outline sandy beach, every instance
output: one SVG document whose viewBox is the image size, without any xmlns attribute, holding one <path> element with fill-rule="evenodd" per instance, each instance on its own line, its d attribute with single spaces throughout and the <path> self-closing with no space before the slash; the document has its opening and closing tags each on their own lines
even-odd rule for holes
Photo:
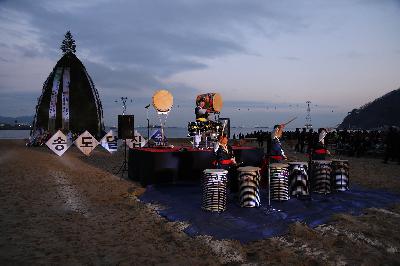
<svg viewBox="0 0 400 266">
<path fill-rule="evenodd" d="M 288 264 L 305 265 L 400 265 L 400 205 L 393 205 L 383 209 L 374 208 L 366 209 L 360 217 L 341 213 L 332 218 L 331 222 L 312 229 L 300 223 L 293 224 L 288 235 L 253 242 L 244 245 L 234 240 L 215 240 L 209 236 L 191 237 L 182 232 L 185 223 L 170 222 L 156 213 L 157 206 L 141 203 L 137 197 L 146 190 L 136 183 L 113 174 L 113 169 L 121 164 L 123 153 L 111 155 L 99 147 L 88 158 L 75 147 L 71 148 L 60 158 L 46 147 L 27 148 L 22 140 L 0 140 L 0 265 L 31 264 L 78 264 L 167 265 L 217 265 L 221 264 L 276 265 Z M 400 165 L 393 163 L 383 164 L 380 158 L 365 158 L 341 157 L 350 161 L 351 184 L 400 193 Z M 288 153 L 291 160 L 304 160 L 303 154 Z"/>
</svg>

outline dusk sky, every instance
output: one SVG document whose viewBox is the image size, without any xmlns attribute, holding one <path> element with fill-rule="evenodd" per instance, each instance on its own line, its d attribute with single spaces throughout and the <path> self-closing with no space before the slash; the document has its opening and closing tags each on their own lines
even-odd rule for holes
<svg viewBox="0 0 400 266">
<path fill-rule="evenodd" d="M 295 116 L 299 117 L 291 126 L 298 127 L 305 125 L 306 100 L 312 101 L 312 121 L 315 127 L 336 125 L 341 122 L 347 112 L 400 87 L 400 0 L 286 1 L 209 1 L 205 0 L 193 1 L 136 1 L 124 0 L 68 1 L 43 0 L 31 1 L 0 1 L 0 116 L 33 115 L 43 84 L 62 54 L 59 48 L 66 31 L 70 30 L 76 41 L 78 58 L 84 63 L 98 90 L 103 104 L 105 125 L 116 125 L 117 115 L 122 112 L 121 104 L 114 101 L 123 96 L 134 100 L 128 103 L 127 113 L 136 115 L 136 125 L 144 125 L 146 116 L 144 106 L 151 102 L 152 94 L 159 89 L 167 89 L 174 95 L 174 106 L 168 118 L 167 126 L 184 126 L 194 119 L 194 102 L 197 94 L 211 92 L 220 92 L 225 103 L 221 116 L 231 118 L 231 124 L 238 126 L 271 126 Z M 154 109 L 150 109 L 152 123 L 157 123 Z"/>
</svg>

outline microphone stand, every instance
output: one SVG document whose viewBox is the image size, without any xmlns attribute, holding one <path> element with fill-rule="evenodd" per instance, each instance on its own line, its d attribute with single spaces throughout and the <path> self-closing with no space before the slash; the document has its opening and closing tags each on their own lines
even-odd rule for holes
<svg viewBox="0 0 400 266">
<path fill-rule="evenodd" d="M 150 104 L 145 107 L 146 111 L 147 127 L 147 147 L 150 147 L 149 137 L 150 125 L 149 120 L 150 122 L 149 117 L 149 108 Z"/>
</svg>

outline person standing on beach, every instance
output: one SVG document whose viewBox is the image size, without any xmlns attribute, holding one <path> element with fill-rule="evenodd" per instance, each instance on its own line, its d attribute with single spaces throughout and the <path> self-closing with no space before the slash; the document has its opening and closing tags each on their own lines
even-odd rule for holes
<svg viewBox="0 0 400 266">
<path fill-rule="evenodd" d="M 295 152 L 300 152 L 301 136 L 300 129 L 298 128 L 296 128 L 296 130 L 294 134 L 296 136 L 294 136 L 297 142 L 295 146 Z"/>
<path fill-rule="evenodd" d="M 400 166 L 400 132 L 399 128 L 397 128 L 395 136 L 395 154 L 397 158 L 397 162 Z"/>
<path fill-rule="evenodd" d="M 300 134 L 300 152 L 303 153 L 304 153 L 304 148 L 306 140 L 307 132 L 306 133 L 306 128 L 303 128 L 302 132 Z"/>
<path fill-rule="evenodd" d="M 257 137 L 258 147 L 261 148 L 263 147 L 264 141 L 263 134 L 262 132 L 258 132 L 256 135 Z"/>
<path fill-rule="evenodd" d="M 388 163 L 388 160 L 391 159 L 395 159 L 396 150 L 396 129 L 392 126 L 391 126 L 386 136 L 385 141 L 386 148 L 385 149 L 385 154 L 383 163 Z"/>
<path fill-rule="evenodd" d="M 312 128 L 311 128 L 308 133 L 306 139 L 307 137 L 307 154 L 311 154 L 312 148 L 313 150 L 313 145 L 315 141 L 313 140 L 315 139 L 314 136 L 314 132 Z"/>
</svg>

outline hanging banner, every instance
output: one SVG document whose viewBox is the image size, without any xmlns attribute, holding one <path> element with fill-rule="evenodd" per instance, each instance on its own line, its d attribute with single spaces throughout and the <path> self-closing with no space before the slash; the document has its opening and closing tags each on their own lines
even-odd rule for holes
<svg viewBox="0 0 400 266">
<path fill-rule="evenodd" d="M 160 146 L 163 145 L 162 140 L 162 134 L 161 129 L 157 129 L 155 130 L 154 130 L 150 136 L 150 139 L 154 141 L 156 146 Z M 167 139 L 165 135 L 165 131 L 164 133 L 164 144 L 167 144 Z"/>
<path fill-rule="evenodd" d="M 53 81 L 52 91 L 50 100 L 49 111 L 49 118 L 48 127 L 49 131 L 53 131 L 55 130 L 56 110 L 57 98 L 60 82 L 62 71 L 62 67 L 57 67 L 55 75 Z"/>
<path fill-rule="evenodd" d="M 55 153 L 59 156 L 62 156 L 63 154 L 71 145 L 67 140 L 67 137 L 59 130 L 46 142 L 46 146 L 47 146 Z"/>
<path fill-rule="evenodd" d="M 99 143 L 98 142 L 88 131 L 86 131 L 80 135 L 74 142 L 78 149 L 87 156 L 92 152 Z"/>
<path fill-rule="evenodd" d="M 94 98 L 95 106 L 96 104 L 96 109 L 98 125 L 98 129 L 99 131 L 101 130 L 101 126 L 102 110 L 99 110 L 102 108 L 101 105 L 98 93 L 91 78 L 87 72 L 85 68 L 84 67 L 84 71 L 87 78 L 89 82 L 90 88 L 91 86 L 91 91 Z M 99 105 L 100 102 L 100 107 Z"/>
<path fill-rule="evenodd" d="M 68 67 L 64 69 L 63 78 L 63 83 L 62 102 L 62 128 L 65 130 L 69 130 L 69 96 L 70 76 L 70 68 Z"/>
<path fill-rule="evenodd" d="M 131 149 L 134 148 L 140 148 L 145 146 L 147 142 L 147 140 L 143 137 L 141 135 L 137 130 L 134 130 L 134 139 L 127 139 L 127 144 Z"/>
<path fill-rule="evenodd" d="M 100 142 L 101 146 L 111 153 L 113 153 L 117 151 L 118 149 L 118 140 L 117 133 L 112 130 L 110 130 L 101 140 Z"/>
</svg>

